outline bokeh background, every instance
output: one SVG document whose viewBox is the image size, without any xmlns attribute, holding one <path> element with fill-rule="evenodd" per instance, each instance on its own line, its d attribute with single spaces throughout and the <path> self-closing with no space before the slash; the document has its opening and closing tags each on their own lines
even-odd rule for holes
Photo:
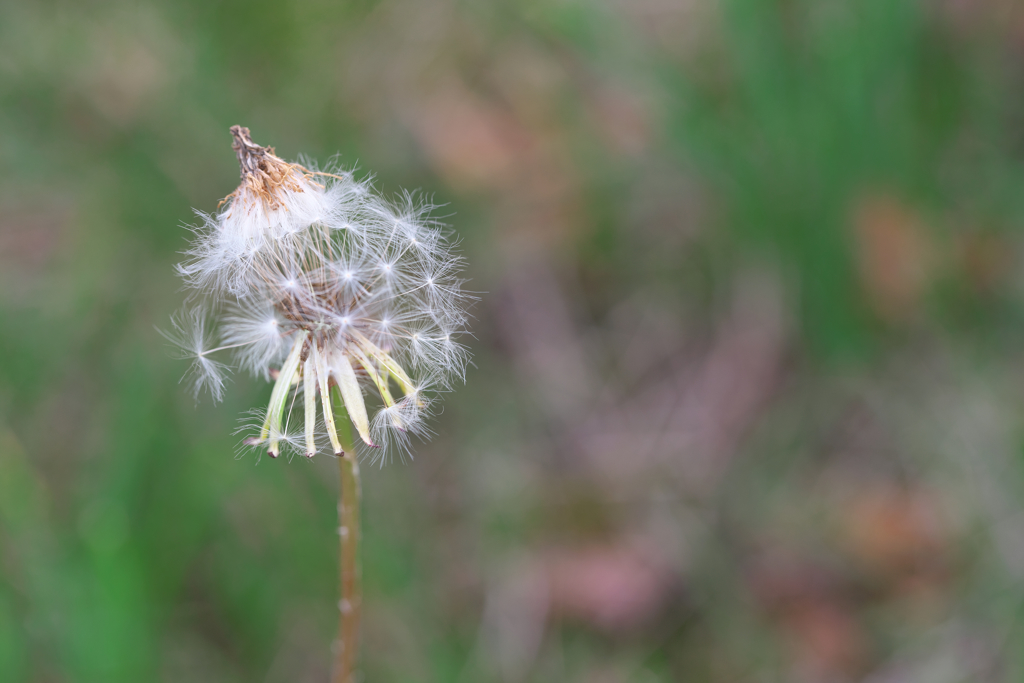
<svg viewBox="0 0 1024 683">
<path fill-rule="evenodd" d="M 174 272 L 195 208 L 208 211 L 238 183 L 228 126 L 241 123 L 287 159 L 303 154 L 372 172 L 383 192 L 421 187 L 459 234 L 475 292 L 471 371 L 411 463 L 364 470 L 365 681 L 652 683 L 656 682 L 941 683 L 1024 680 L 1024 6 L 1012 0 L 184 0 L 0 2 L 0 680 L 15 682 L 325 682 L 335 623 L 335 463 L 235 458 L 237 417 L 270 394 L 265 382 L 237 375 L 223 404 L 193 400 L 178 380 L 185 371 L 156 331 L 183 300 Z"/>
</svg>

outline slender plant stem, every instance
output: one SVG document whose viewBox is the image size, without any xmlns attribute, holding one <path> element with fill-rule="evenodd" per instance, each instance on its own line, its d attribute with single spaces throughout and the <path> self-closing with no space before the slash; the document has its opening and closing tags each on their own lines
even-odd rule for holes
<svg viewBox="0 0 1024 683">
<path fill-rule="evenodd" d="M 351 429 L 346 418 L 339 421 L 339 434 L 345 449 L 344 455 L 337 458 L 339 469 L 339 502 L 338 506 L 339 524 L 339 616 L 338 637 L 335 644 L 332 683 L 355 683 L 359 642 L 359 627 L 361 607 L 361 581 L 359 560 L 360 528 L 359 516 L 361 492 L 358 465 L 351 443 Z"/>
</svg>

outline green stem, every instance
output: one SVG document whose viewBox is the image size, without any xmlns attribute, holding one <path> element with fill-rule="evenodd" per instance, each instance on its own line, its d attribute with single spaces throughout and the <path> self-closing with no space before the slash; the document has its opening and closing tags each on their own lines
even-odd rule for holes
<svg viewBox="0 0 1024 683">
<path fill-rule="evenodd" d="M 339 521 L 339 616 L 338 637 L 335 645 L 332 683 L 355 683 L 361 603 L 361 581 L 359 561 L 360 528 L 359 523 L 360 491 L 359 469 L 352 444 L 350 423 L 347 419 L 337 421 L 339 435 L 345 450 L 338 458 L 340 499 L 338 507 Z M 343 402 L 338 400 L 338 412 L 343 411 Z"/>
</svg>

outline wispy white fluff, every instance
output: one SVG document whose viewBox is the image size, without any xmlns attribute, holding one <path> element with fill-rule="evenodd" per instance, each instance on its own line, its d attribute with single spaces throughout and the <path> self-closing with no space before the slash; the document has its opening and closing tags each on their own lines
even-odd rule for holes
<svg viewBox="0 0 1024 683">
<path fill-rule="evenodd" d="M 269 376 L 271 366 L 281 366 L 271 401 L 249 440 L 276 455 L 291 446 L 306 453 L 310 438 L 339 452 L 342 448 L 326 387 L 337 384 L 362 448 L 380 462 L 408 449 L 410 436 L 427 437 L 426 419 L 436 392 L 463 378 L 469 355 L 459 339 L 465 328 L 467 298 L 460 275 L 463 265 L 442 225 L 431 218 L 433 205 L 408 193 L 391 202 L 378 194 L 368 180 L 358 181 L 351 172 L 332 167 L 324 171 L 284 161 L 251 142 L 246 129 L 233 129 L 244 181 L 216 214 L 198 214 L 201 222 L 179 271 L 195 298 L 220 311 L 219 349 L 233 354 L 239 365 L 258 375 Z M 204 315 L 190 313 L 176 319 L 174 336 L 188 352 L 198 388 L 208 388 L 217 400 L 223 395 L 223 365 L 211 360 Z M 305 422 L 291 417 L 314 404 L 319 399 L 322 412 L 317 434 L 294 435 L 287 426 Z"/>
<path fill-rule="evenodd" d="M 217 350 L 213 348 L 212 337 L 208 329 L 206 309 L 200 307 L 182 310 L 171 318 L 172 330 L 157 329 L 159 333 L 172 343 L 179 353 L 181 358 L 192 361 L 189 370 L 182 379 L 190 384 L 194 397 L 198 398 L 199 393 L 207 389 L 216 401 L 223 399 L 226 365 L 211 358 L 209 354 Z"/>
<path fill-rule="evenodd" d="M 279 363 L 287 348 L 287 343 L 283 336 L 283 323 L 280 316 L 270 302 L 257 300 L 243 300 L 234 304 L 224 316 L 221 328 L 221 342 L 223 346 L 237 348 L 236 355 L 241 365 L 254 373 L 269 377 L 269 370 L 272 363 Z"/>
</svg>

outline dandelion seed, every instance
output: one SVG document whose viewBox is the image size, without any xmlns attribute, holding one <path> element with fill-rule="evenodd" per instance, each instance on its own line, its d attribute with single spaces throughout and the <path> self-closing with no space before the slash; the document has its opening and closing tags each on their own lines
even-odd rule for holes
<svg viewBox="0 0 1024 683">
<path fill-rule="evenodd" d="M 192 393 L 196 398 L 204 389 L 209 391 L 218 402 L 223 397 L 225 377 L 227 366 L 209 357 L 209 354 L 221 349 L 213 349 L 206 321 L 207 313 L 204 308 L 198 307 L 182 311 L 171 318 L 172 331 L 159 330 L 157 331 L 176 347 L 182 359 L 192 360 L 192 364 L 182 381 L 188 380 L 192 387 Z"/>
</svg>

